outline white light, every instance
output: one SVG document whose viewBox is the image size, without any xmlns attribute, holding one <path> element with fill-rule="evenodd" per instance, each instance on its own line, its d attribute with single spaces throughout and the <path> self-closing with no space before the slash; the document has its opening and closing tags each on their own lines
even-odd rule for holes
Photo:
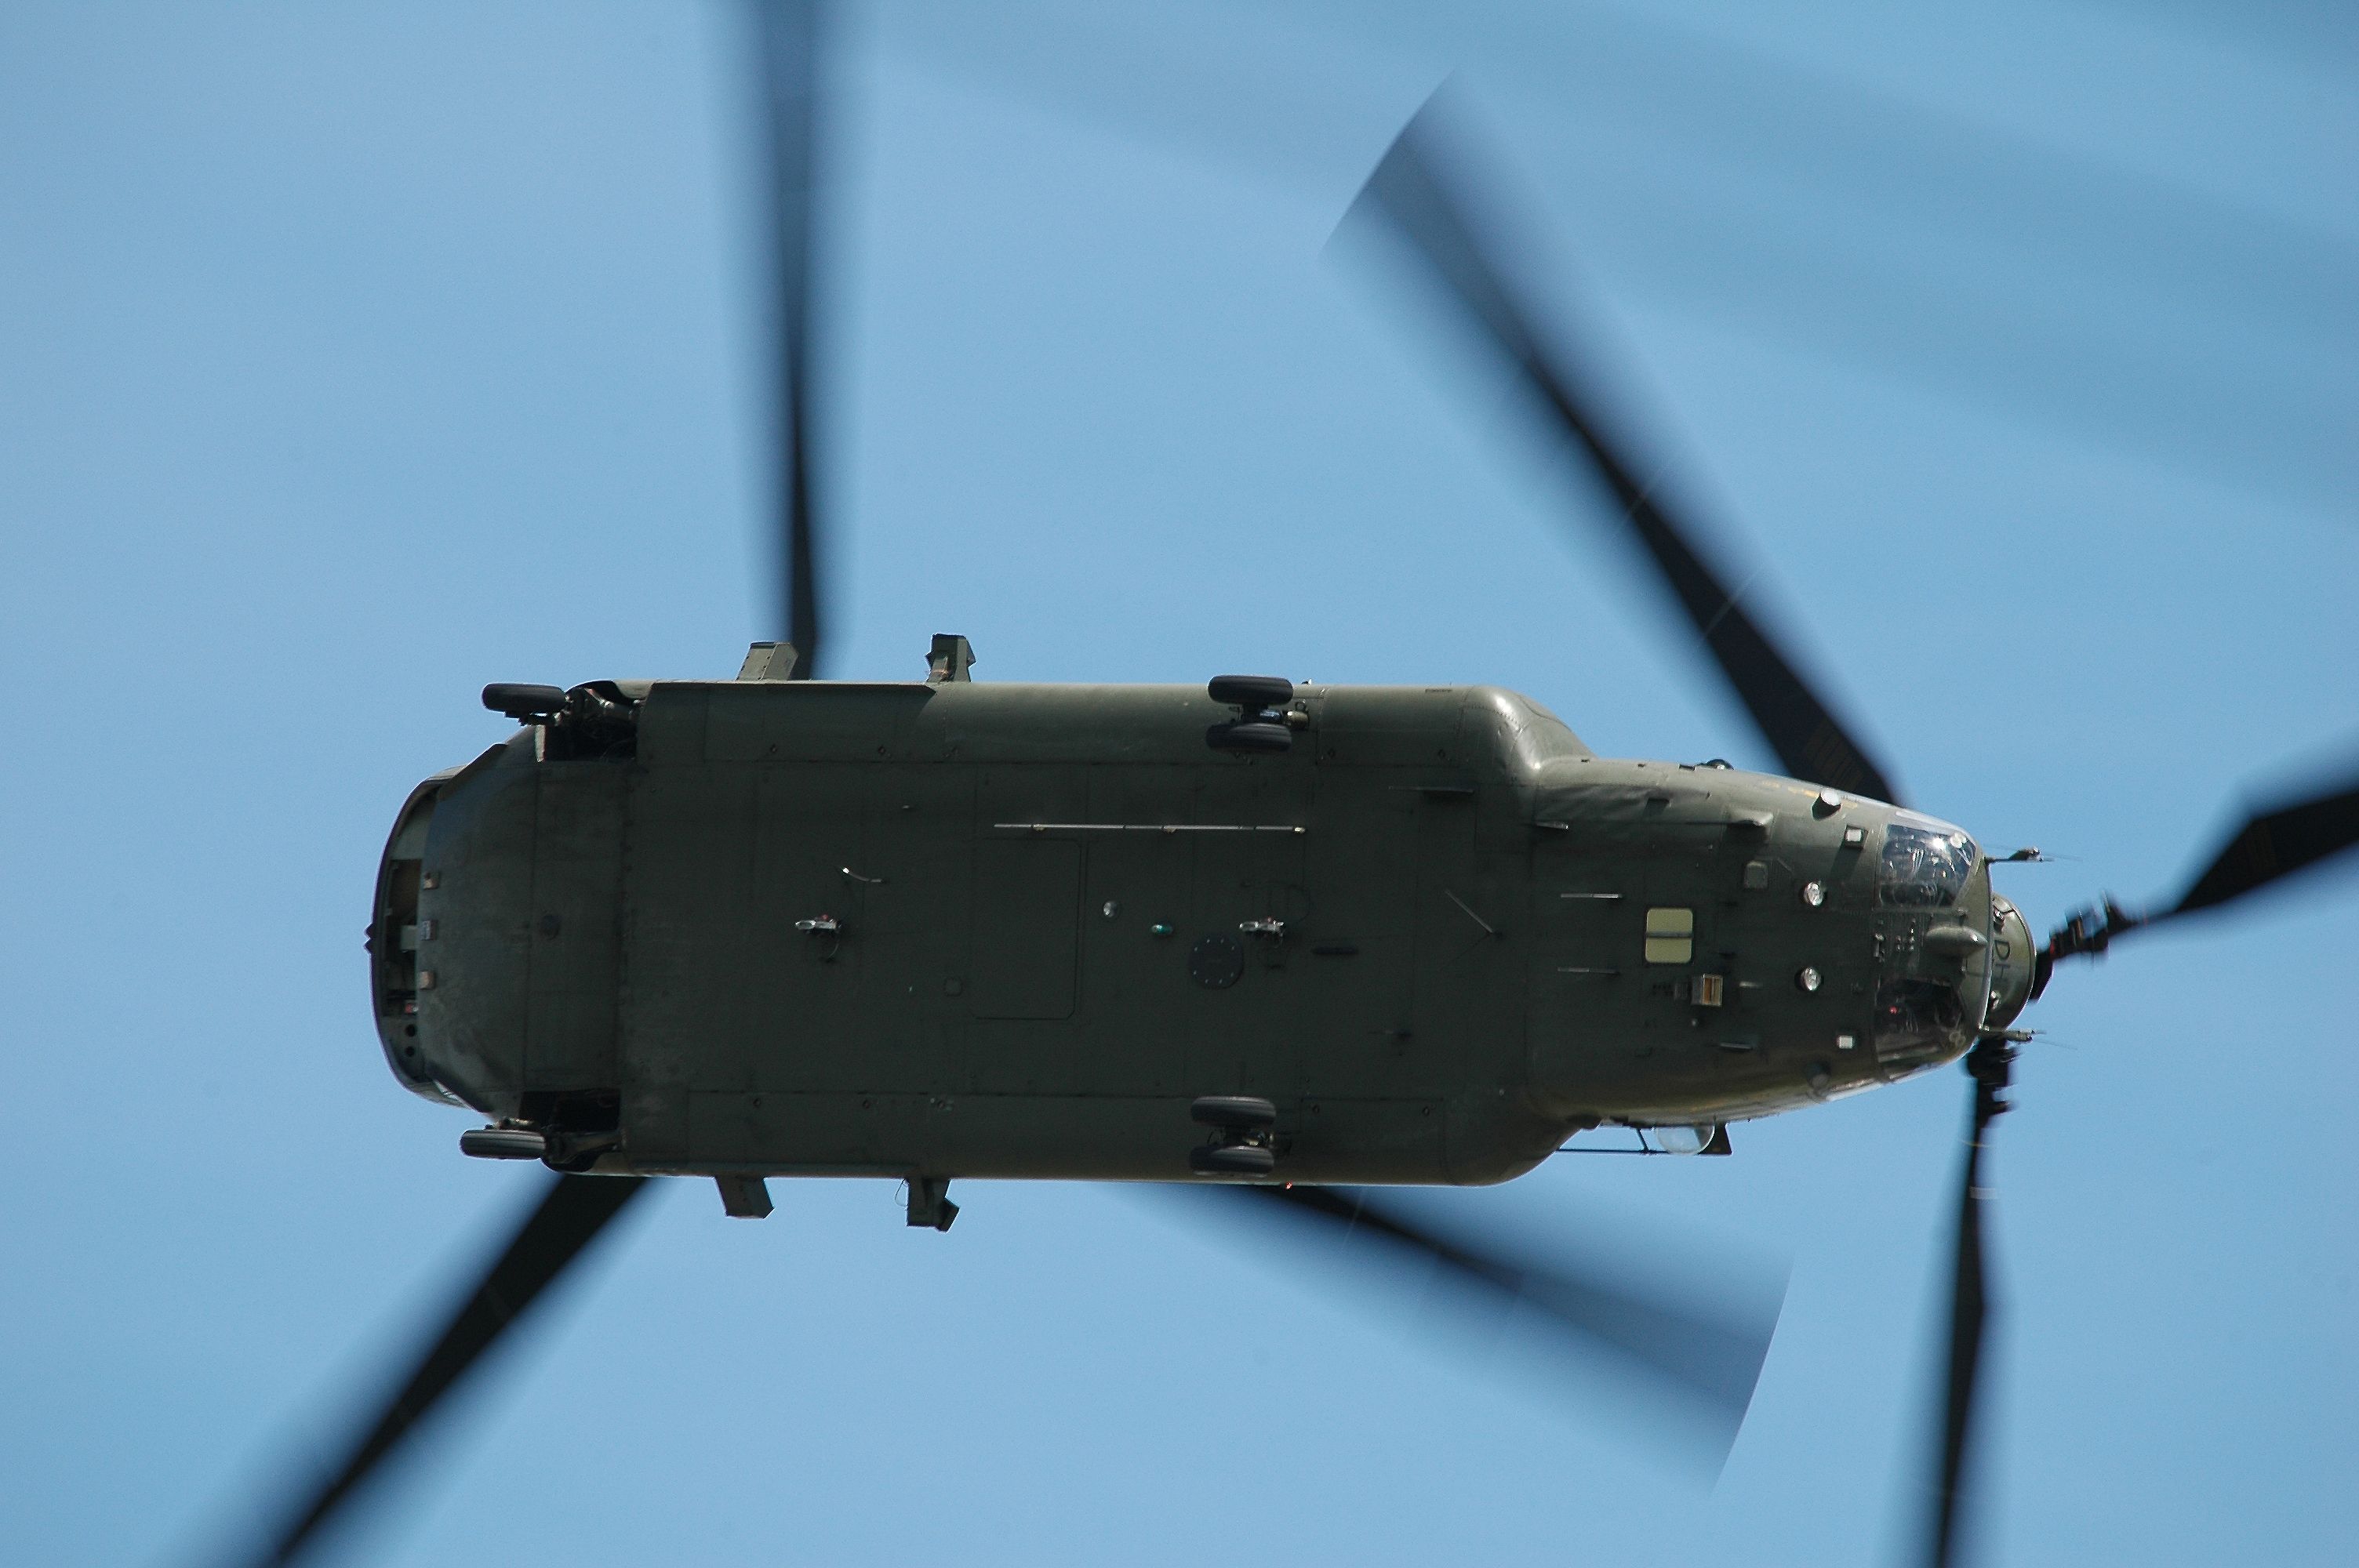
<svg viewBox="0 0 2359 1568">
<path fill-rule="evenodd" d="M 1696 1126 L 1649 1127 L 1639 1130 L 1642 1140 L 1658 1153 L 1690 1155 L 1700 1154 L 1712 1142 L 1719 1131 L 1718 1126 L 1706 1124 Z"/>
<path fill-rule="evenodd" d="M 1821 907 L 1825 901 L 1825 891 L 1821 881 L 1810 881 L 1802 885 L 1799 891 L 1800 901 L 1808 907 L 1814 908 Z"/>
<path fill-rule="evenodd" d="M 1814 967 L 1806 966 L 1797 972 L 1796 979 L 1797 986 L 1806 993 L 1816 992 L 1821 986 L 1821 973 Z"/>
</svg>

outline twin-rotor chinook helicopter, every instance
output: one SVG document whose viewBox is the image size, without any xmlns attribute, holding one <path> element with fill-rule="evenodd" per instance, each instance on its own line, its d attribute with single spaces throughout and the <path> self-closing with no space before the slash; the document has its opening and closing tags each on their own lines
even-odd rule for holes
<svg viewBox="0 0 2359 1568">
<path fill-rule="evenodd" d="M 369 930 L 372 1000 L 387 1063 L 406 1087 L 489 1119 L 460 1140 L 467 1154 L 540 1160 L 563 1174 L 339 1471 L 292 1511 L 265 1557 L 285 1562 L 650 1176 L 710 1176 L 731 1215 L 766 1215 L 771 1175 L 889 1175 L 908 1183 L 909 1223 L 949 1228 L 955 1177 L 1212 1183 L 1534 1299 L 1563 1324 L 1736 1422 L 1752 1394 L 1770 1328 L 1436 1235 L 1353 1187 L 1504 1182 L 1602 1123 L 1645 1129 L 1658 1146 L 1726 1154 L 1728 1123 L 1812 1105 L 1964 1058 L 1974 1089 L 1961 1188 L 1949 1384 L 1927 1557 L 1951 1556 L 1984 1322 L 1976 1162 L 2024 1033 L 2015 1026 L 2055 967 L 2146 924 L 2110 903 L 2037 943 L 1967 831 L 1913 811 L 1749 615 L 1548 347 L 1467 208 L 1466 162 L 1422 113 L 1379 163 L 1358 208 L 1404 241 L 1593 467 L 1788 774 L 1596 757 L 1546 708 L 1500 687 L 1350 687 L 1228 675 L 1200 687 L 977 683 L 964 638 L 936 636 L 923 682 L 821 681 L 816 524 L 804 473 L 811 33 L 800 6 L 766 12 L 778 194 L 785 544 L 791 641 L 755 644 L 736 679 L 487 687 L 484 702 L 524 726 L 469 764 L 420 784 L 400 810 L 380 868 Z M 2248 821 L 2161 919 L 2224 903 L 2359 841 L 2359 783 Z"/>
</svg>

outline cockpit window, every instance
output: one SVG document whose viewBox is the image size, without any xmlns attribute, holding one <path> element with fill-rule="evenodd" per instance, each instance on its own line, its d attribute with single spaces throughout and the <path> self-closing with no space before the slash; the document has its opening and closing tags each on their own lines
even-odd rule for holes
<svg viewBox="0 0 2359 1568">
<path fill-rule="evenodd" d="M 1962 891 L 1977 862 L 1978 851 L 1973 841 L 1962 833 L 1896 822 L 1886 827 L 1879 874 L 1879 902 L 1886 906 L 1927 908 L 1951 905 Z"/>
<path fill-rule="evenodd" d="M 1903 978 L 1886 981 L 1877 989 L 1874 1043 L 1879 1060 L 1936 1054 L 1948 1046 L 1963 1022 L 1963 1007 L 1953 987 L 1939 980 Z"/>
</svg>

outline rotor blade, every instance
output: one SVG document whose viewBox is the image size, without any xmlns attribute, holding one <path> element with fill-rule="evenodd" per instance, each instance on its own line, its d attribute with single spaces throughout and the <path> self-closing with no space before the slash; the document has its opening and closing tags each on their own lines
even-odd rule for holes
<svg viewBox="0 0 2359 1568">
<path fill-rule="evenodd" d="M 2050 936 L 2038 956 L 2030 995 L 2035 1001 L 2042 995 L 2058 964 L 2066 958 L 2104 954 L 2114 940 L 2175 917 L 2223 905 L 2359 845 L 2359 780 L 2349 780 L 2321 795 L 2247 817 L 2174 905 L 2155 915 L 2142 915 L 2125 910 L 2108 895 L 2098 907 L 2074 912 Z"/>
<path fill-rule="evenodd" d="M 2248 818 L 2194 881 L 2169 914 L 2176 915 L 2224 903 L 2359 844 L 2359 780 L 2352 780 L 2325 794 Z"/>
<path fill-rule="evenodd" d="M 1980 1184 L 1980 1168 L 1988 1128 L 2009 1107 L 2001 1096 L 2009 1080 L 2015 1051 L 2002 1039 L 1985 1038 L 1969 1054 L 1966 1066 L 1976 1081 L 1970 1135 L 1959 1188 L 1942 1425 L 1927 1561 L 1934 1568 L 1949 1568 L 1954 1560 L 1967 1498 L 1964 1488 L 1981 1364 L 1992 1310 L 1987 1286 L 1983 1217 L 1991 1195 Z"/>
<path fill-rule="evenodd" d="M 821 546 L 810 473 L 809 330 L 814 206 L 812 190 L 820 18 L 818 0 L 756 0 L 768 134 L 766 193 L 773 242 L 776 425 L 777 443 L 777 540 L 780 620 L 798 656 L 792 676 L 810 679 L 820 671 L 821 655 L 821 597 L 818 578 Z"/>
<path fill-rule="evenodd" d="M 1492 246 L 1473 223 L 1460 195 L 1465 181 L 1444 178 L 1445 157 L 1433 124 L 1430 102 L 1393 142 L 1354 204 L 1379 208 L 1521 376 L 1593 465 L 1763 736 L 1790 776 L 1897 804 L 1894 785 L 1738 602 L 1744 585 L 1733 593 L 1696 546 L 1693 532 L 1677 524 L 1654 489 L 1616 447 L 1571 377 L 1544 351 L 1532 314 L 1516 300 Z"/>
<path fill-rule="evenodd" d="M 555 1280 L 645 1185 L 647 1178 L 565 1175 L 554 1184 L 334 1475 L 298 1509 L 257 1562 L 283 1565 L 296 1561 L 332 1516 L 390 1454 L 408 1433 L 534 1304 Z"/>
<path fill-rule="evenodd" d="M 1961 1498 L 1960 1491 L 1988 1314 L 1980 1208 L 1985 1198 L 1977 1186 L 1982 1131 L 1977 1128 L 1964 1163 L 1957 1214 L 1942 1443 L 1937 1482 L 1933 1540 L 1927 1559 L 1936 1568 L 1947 1568 L 1952 1560 Z"/>
<path fill-rule="evenodd" d="M 1453 1239 L 1372 1198 L 1367 1189 L 1234 1184 L 1215 1189 L 1272 1211 L 1301 1217 L 1359 1245 L 1437 1263 L 1461 1281 L 1538 1309 L 1580 1346 L 1605 1350 L 1662 1388 L 1696 1402 L 1714 1422 L 1723 1455 L 1746 1411 L 1774 1334 L 1777 1311 L 1747 1314 L 1728 1303 L 1676 1302 L 1643 1292 L 1625 1281 L 1606 1279 L 1603 1271 L 1516 1262 L 1469 1241 Z"/>
</svg>

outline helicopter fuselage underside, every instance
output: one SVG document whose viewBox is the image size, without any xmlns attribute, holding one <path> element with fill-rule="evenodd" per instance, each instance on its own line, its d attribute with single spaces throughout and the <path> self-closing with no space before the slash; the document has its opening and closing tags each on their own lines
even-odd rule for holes
<svg viewBox="0 0 2359 1568">
<path fill-rule="evenodd" d="M 1910 816 L 1889 806 L 1740 769 L 1597 759 L 1546 709 L 1498 687 L 1302 687 L 1290 706 L 1291 750 L 1247 756 L 1209 747 L 1207 726 L 1237 716 L 1196 687 L 751 681 L 632 684 L 636 734 L 605 756 L 565 758 L 534 728 L 414 793 L 385 855 L 372 928 L 376 1011 L 388 1062 L 409 1087 L 549 1133 L 587 1169 L 649 1173 L 918 1175 L 1160 1180 L 1186 1177 L 1197 1096 L 1254 1095 L 1278 1108 L 1277 1179 L 1325 1183 L 1489 1183 L 1520 1174 L 1584 1126 L 1713 1124 L 1798 1108 L 1915 1072 L 1962 1052 L 1986 1011 L 1992 923 L 1986 868 L 1962 834 L 1968 873 L 1940 902 L 1893 895 L 1886 835 Z"/>
</svg>

